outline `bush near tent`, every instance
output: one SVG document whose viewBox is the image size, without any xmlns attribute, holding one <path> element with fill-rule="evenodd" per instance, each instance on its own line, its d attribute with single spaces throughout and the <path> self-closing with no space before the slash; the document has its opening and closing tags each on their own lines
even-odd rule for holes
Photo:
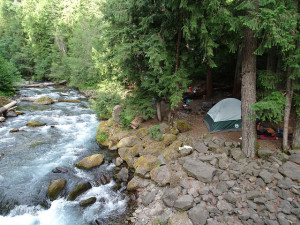
<svg viewBox="0 0 300 225">
<path fill-rule="evenodd" d="M 210 109 L 204 119 L 204 121 L 210 133 L 224 132 L 233 131 L 240 131 L 242 127 L 241 120 L 241 101 L 237 99 L 233 98 L 227 98 L 220 101 Z"/>
</svg>

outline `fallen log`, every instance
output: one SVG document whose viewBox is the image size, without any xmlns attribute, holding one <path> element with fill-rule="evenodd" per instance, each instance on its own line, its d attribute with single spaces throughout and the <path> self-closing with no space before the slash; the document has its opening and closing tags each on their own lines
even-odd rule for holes
<svg viewBox="0 0 300 225">
<path fill-rule="evenodd" d="M 19 102 L 17 101 L 13 101 L 9 103 L 10 104 L 4 105 L 4 106 L 0 108 L 0 114 L 4 113 L 6 111 L 17 104 Z"/>
<path fill-rule="evenodd" d="M 75 103 L 79 103 L 81 102 L 77 100 L 67 99 L 53 99 L 53 102 L 62 102 Z M 33 102 L 39 99 L 39 98 L 23 97 L 22 97 L 18 100 L 23 101 L 28 101 Z"/>
<path fill-rule="evenodd" d="M 141 115 L 137 116 L 132 122 L 131 120 L 130 126 L 131 128 L 136 129 L 138 128 L 143 121 L 143 119 Z"/>
<path fill-rule="evenodd" d="M 68 81 L 64 80 L 59 82 L 45 83 L 34 84 L 24 85 L 20 86 L 24 88 L 35 87 L 45 87 L 49 86 L 62 85 L 68 83 L 66 82 Z"/>
</svg>

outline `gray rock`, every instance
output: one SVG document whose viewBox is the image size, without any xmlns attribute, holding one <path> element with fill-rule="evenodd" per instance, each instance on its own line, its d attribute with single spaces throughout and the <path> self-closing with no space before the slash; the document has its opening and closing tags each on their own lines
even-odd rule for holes
<svg viewBox="0 0 300 225">
<path fill-rule="evenodd" d="M 169 220 L 169 225 L 193 225 L 186 212 L 184 212 L 182 213 L 172 214 L 172 215 Z"/>
<path fill-rule="evenodd" d="M 224 199 L 230 203 L 235 204 L 237 200 L 237 199 L 236 195 L 230 192 L 229 193 L 225 193 L 224 195 Z"/>
<path fill-rule="evenodd" d="M 270 173 L 266 170 L 262 170 L 259 174 L 259 176 L 263 179 L 266 184 L 267 182 L 267 184 L 272 182 L 274 179 L 274 178 L 273 174 Z"/>
<path fill-rule="evenodd" d="M 277 197 L 274 193 L 273 191 L 270 191 L 265 194 L 265 198 L 269 201 L 271 200 L 275 200 Z"/>
<path fill-rule="evenodd" d="M 217 184 L 217 189 L 218 189 L 223 193 L 228 191 L 228 186 L 226 182 L 222 181 Z"/>
<path fill-rule="evenodd" d="M 294 162 L 295 163 L 300 164 L 300 151 L 299 153 L 293 154 L 290 156 L 290 161 Z"/>
<path fill-rule="evenodd" d="M 225 170 L 229 167 L 229 162 L 227 158 L 221 158 L 220 160 L 219 158 L 219 163 L 218 164 L 220 169 Z"/>
<path fill-rule="evenodd" d="M 162 167 L 157 167 L 152 170 L 151 169 L 150 176 L 151 174 L 151 179 L 156 182 L 159 186 L 164 186 L 168 183 L 170 183 L 171 177 L 171 173 L 170 169 L 166 166 L 160 166 Z"/>
<path fill-rule="evenodd" d="M 193 146 L 196 151 L 200 153 L 206 153 L 208 151 L 208 147 L 203 143 L 201 142 L 197 142 L 193 144 L 195 145 Z"/>
<path fill-rule="evenodd" d="M 266 219 L 264 220 L 265 224 L 270 225 L 279 225 L 279 223 L 277 221 L 268 219 Z"/>
<path fill-rule="evenodd" d="M 209 217 L 209 212 L 205 209 L 206 208 L 200 205 L 196 205 L 198 206 L 194 207 L 190 210 L 189 211 L 188 216 L 189 214 L 189 217 L 193 223 L 195 225 L 205 225 L 207 220 Z"/>
<path fill-rule="evenodd" d="M 246 157 L 245 155 L 240 148 L 235 148 L 231 149 L 231 152 L 232 158 L 239 162 L 241 160 L 245 158 Z"/>
<path fill-rule="evenodd" d="M 278 207 L 282 210 L 279 210 L 286 214 L 291 214 L 291 211 L 293 207 L 291 205 L 288 201 L 284 200 L 282 201 L 281 201 Z"/>
<path fill-rule="evenodd" d="M 13 110 L 9 111 L 4 115 L 7 117 L 17 117 L 18 116 L 16 112 Z"/>
<path fill-rule="evenodd" d="M 218 222 L 212 218 L 208 218 L 210 219 L 207 219 L 207 225 L 218 225 Z"/>
<path fill-rule="evenodd" d="M 159 126 L 160 128 L 160 132 L 163 134 L 167 133 L 168 129 L 169 131 L 169 126 L 167 124 L 163 123 L 162 122 Z"/>
<path fill-rule="evenodd" d="M 280 189 L 278 192 L 278 196 L 283 199 L 286 200 L 290 198 L 291 198 L 291 194 L 287 191 L 283 189 Z"/>
<path fill-rule="evenodd" d="M 243 221 L 245 221 L 249 219 L 251 215 L 249 211 L 247 210 L 246 210 L 242 212 L 243 213 L 239 215 L 238 218 L 242 220 Z"/>
<path fill-rule="evenodd" d="M 266 198 L 260 197 L 256 198 L 255 197 L 253 201 L 257 204 L 263 205 L 266 201 Z"/>
<path fill-rule="evenodd" d="M 189 195 L 184 195 L 180 197 L 175 201 L 174 206 L 176 209 L 181 210 L 188 210 L 193 207 L 193 197 Z"/>
<path fill-rule="evenodd" d="M 267 148 L 262 148 L 258 150 L 258 156 L 259 158 L 268 159 L 270 156 L 274 155 L 274 152 Z"/>
<path fill-rule="evenodd" d="M 164 165 L 168 162 L 167 161 L 164 157 L 165 156 L 159 155 L 158 158 L 158 162 L 160 165 Z"/>
<path fill-rule="evenodd" d="M 120 115 L 122 111 L 122 106 L 120 105 L 116 105 L 115 107 L 114 105 L 113 112 L 113 119 L 116 123 L 121 124 L 121 120 Z"/>
<path fill-rule="evenodd" d="M 190 158 L 186 158 L 186 159 L 183 165 L 183 168 L 186 170 L 187 174 L 195 178 L 200 181 L 205 182 L 211 182 L 216 170 L 215 168 L 207 164 L 200 161 L 201 160 L 197 160 Z"/>
<path fill-rule="evenodd" d="M 115 163 L 115 164 L 117 167 L 120 166 L 123 162 L 123 160 L 119 157 L 117 157 Z"/>
<path fill-rule="evenodd" d="M 263 179 L 259 178 L 256 180 L 256 185 L 257 185 L 263 188 L 264 187 L 266 186 L 265 181 L 264 183 Z"/>
<path fill-rule="evenodd" d="M 277 218 L 280 225 L 290 225 L 289 221 L 287 220 L 285 214 L 281 213 L 278 213 Z"/>
<path fill-rule="evenodd" d="M 300 168 L 294 163 L 289 161 L 285 163 L 279 168 L 279 172 L 285 176 L 286 176 L 292 179 L 292 180 L 296 180 L 296 181 L 300 182 Z"/>
<path fill-rule="evenodd" d="M 222 212 L 231 212 L 233 209 L 232 205 L 223 200 L 219 200 L 217 204 L 217 208 Z"/>
<path fill-rule="evenodd" d="M 292 187 L 293 183 L 293 182 L 290 178 L 286 177 L 285 177 L 282 179 L 278 180 L 277 185 L 279 187 L 285 189 L 290 189 Z"/>
<path fill-rule="evenodd" d="M 158 190 L 154 190 L 154 191 L 149 192 L 145 194 L 142 198 L 142 203 L 144 206 L 148 206 L 151 202 L 152 203 L 155 198 L 156 194 L 157 194 Z"/>
<path fill-rule="evenodd" d="M 252 200 L 255 198 L 259 197 L 263 194 L 259 191 L 257 190 L 253 191 L 251 191 L 247 193 L 247 199 Z"/>
<path fill-rule="evenodd" d="M 119 181 L 123 181 L 125 182 L 127 181 L 129 177 L 128 173 L 128 169 L 124 167 L 123 167 L 117 175 L 116 173 L 116 177 Z"/>
<path fill-rule="evenodd" d="M 272 213 L 276 212 L 274 205 L 272 203 L 269 203 L 265 204 L 265 205 L 268 211 Z"/>
<path fill-rule="evenodd" d="M 163 194 L 162 196 L 162 200 L 166 206 L 171 207 L 173 207 L 175 202 L 178 198 L 179 192 L 180 194 L 180 188 L 169 188 L 171 189 L 166 189 Z"/>
</svg>

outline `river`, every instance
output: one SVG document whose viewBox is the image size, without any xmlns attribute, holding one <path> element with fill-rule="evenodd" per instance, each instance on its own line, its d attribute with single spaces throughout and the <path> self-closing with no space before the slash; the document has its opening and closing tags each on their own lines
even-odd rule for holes
<svg viewBox="0 0 300 225">
<path fill-rule="evenodd" d="M 17 109 L 26 113 L 13 118 L 8 118 L 5 122 L 0 124 L 0 152 L 1 156 L 0 165 L 0 225 L 65 225 L 106 224 L 124 224 L 124 220 L 129 201 L 124 189 L 116 189 L 116 182 L 112 179 L 108 184 L 102 185 L 97 181 L 104 175 L 112 177 L 114 172 L 113 153 L 98 146 L 95 140 L 97 127 L 99 123 L 95 114 L 90 111 L 87 99 L 75 90 L 62 86 L 40 88 L 24 88 L 19 91 L 20 96 L 35 97 L 47 96 L 56 99 L 73 99 L 78 100 L 82 103 L 70 103 L 60 102 L 49 105 L 37 105 L 30 102 L 19 102 Z M 78 169 L 74 165 L 84 157 L 98 153 L 104 154 L 105 160 L 102 165 L 89 171 Z M 64 177 L 68 183 L 58 199 L 52 202 L 45 196 L 50 181 Z M 92 188 L 72 201 L 65 200 L 69 194 L 77 185 L 88 181 L 92 184 Z M 96 197 L 97 201 L 93 205 L 83 208 L 79 206 L 79 202 L 90 197 Z M 27 122 L 36 120 L 45 123 L 47 126 L 37 127 L 26 127 Z M 53 173 L 52 170 L 58 166 L 66 168 L 68 173 Z M 18 128 L 20 132 L 12 133 L 8 132 L 14 128 Z"/>
</svg>

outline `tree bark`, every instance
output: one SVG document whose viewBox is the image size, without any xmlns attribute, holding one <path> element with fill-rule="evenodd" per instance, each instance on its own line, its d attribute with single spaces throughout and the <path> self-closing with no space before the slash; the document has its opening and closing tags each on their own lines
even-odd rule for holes
<svg viewBox="0 0 300 225">
<path fill-rule="evenodd" d="M 250 30 L 249 28 L 245 28 L 244 41 L 243 55 L 242 64 L 242 87 L 241 91 L 242 113 L 242 150 L 247 157 L 255 157 L 255 148 L 257 140 L 256 130 L 256 126 L 254 118 L 252 118 L 256 113 L 249 107 L 256 102 L 256 55 L 254 55 L 254 51 L 256 50 L 257 40 L 254 36 L 254 31 Z"/>
<path fill-rule="evenodd" d="M 233 97 L 239 99 L 241 99 L 241 81 L 242 63 L 242 49 L 240 48 L 237 55 L 237 59 L 235 71 L 234 83 L 233 92 Z"/>
<path fill-rule="evenodd" d="M 19 102 L 15 101 L 13 101 L 8 104 L 0 108 L 0 114 L 4 113 L 6 111 L 17 104 Z"/>
<path fill-rule="evenodd" d="M 290 74 L 288 71 L 287 76 L 286 93 L 286 101 L 284 117 L 284 121 L 283 136 L 283 144 L 282 142 L 283 150 L 286 151 L 290 148 L 290 147 L 288 143 L 288 130 L 290 114 L 292 104 L 293 90 L 293 86 L 292 81 L 289 75 Z"/>
<path fill-rule="evenodd" d="M 294 128 L 293 139 L 293 144 L 292 142 L 293 149 L 300 149 L 300 117 L 297 117 L 296 123 Z"/>
<path fill-rule="evenodd" d="M 162 120 L 161 113 L 161 101 L 157 101 L 156 105 L 157 117 L 159 122 L 163 121 Z"/>
<path fill-rule="evenodd" d="M 211 98 L 212 96 L 213 89 L 212 80 L 212 70 L 209 66 L 208 64 L 207 66 L 206 70 L 207 68 L 206 84 L 207 88 L 206 93 L 207 98 Z"/>
</svg>

